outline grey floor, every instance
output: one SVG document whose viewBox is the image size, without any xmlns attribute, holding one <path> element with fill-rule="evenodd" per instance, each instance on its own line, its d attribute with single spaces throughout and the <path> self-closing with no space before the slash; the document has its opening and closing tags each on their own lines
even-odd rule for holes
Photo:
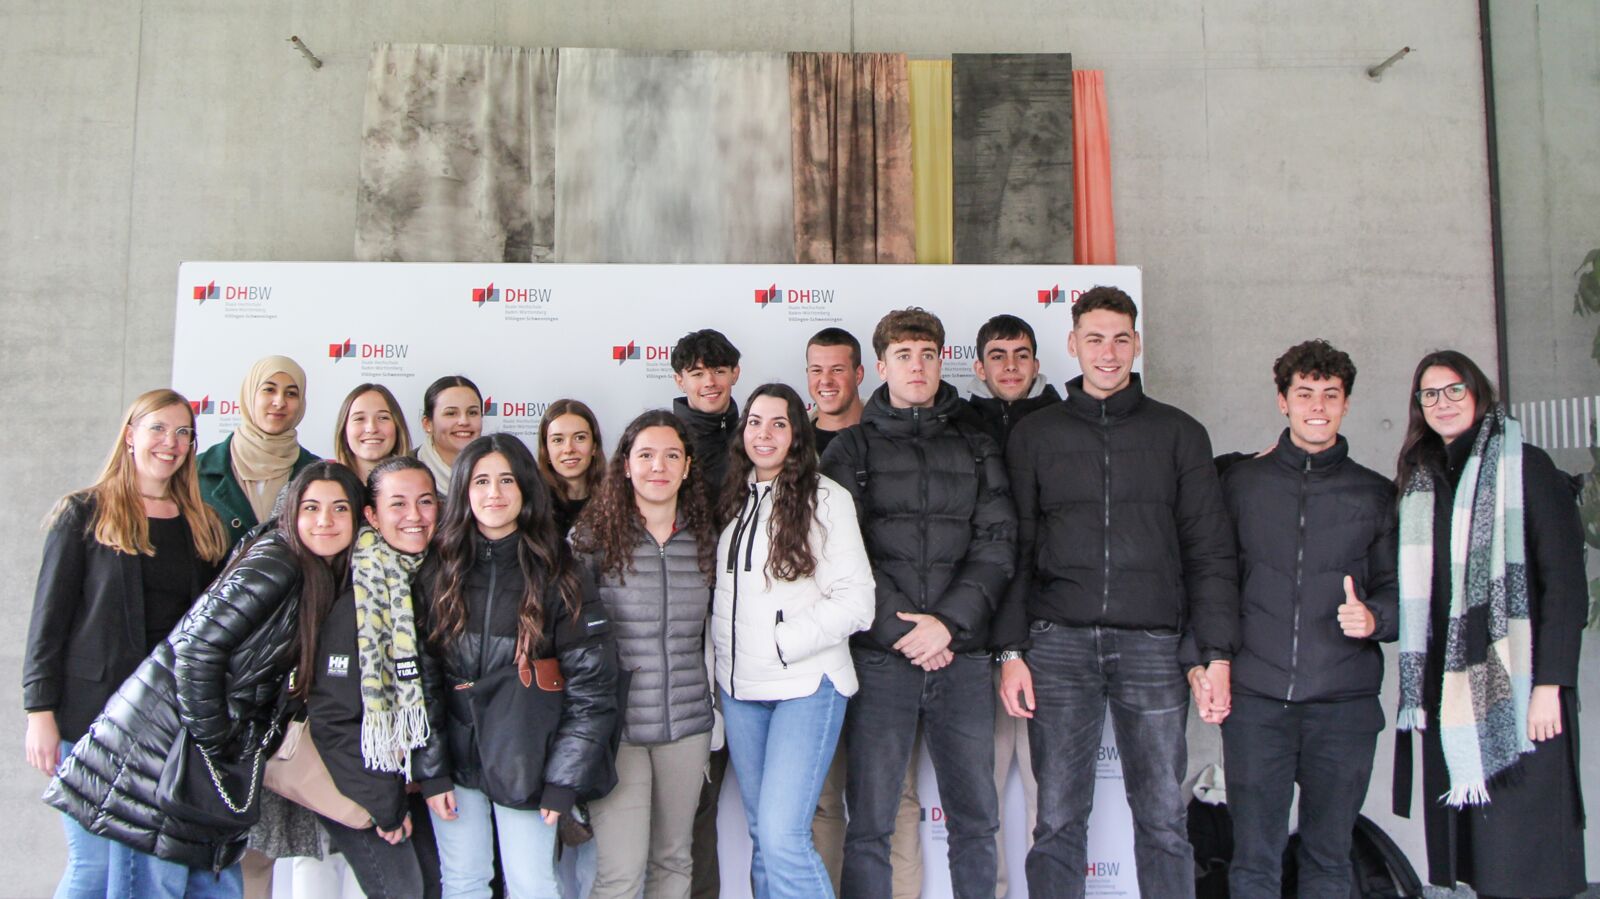
<svg viewBox="0 0 1600 899">
<path fill-rule="evenodd" d="M 1430 886 L 1424 888 L 1424 896 L 1428 899 L 1474 899 L 1477 894 L 1469 888 L 1464 886 L 1453 890 Z M 1600 899 L 1600 884 L 1591 884 L 1590 888 L 1585 892 L 1579 895 L 1576 899 Z"/>
</svg>

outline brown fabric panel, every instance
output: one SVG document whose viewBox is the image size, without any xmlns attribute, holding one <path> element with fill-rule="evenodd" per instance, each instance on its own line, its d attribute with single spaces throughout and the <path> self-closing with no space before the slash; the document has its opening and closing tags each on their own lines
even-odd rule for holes
<svg viewBox="0 0 1600 899">
<path fill-rule="evenodd" d="M 791 53 L 790 58 L 796 261 L 803 263 L 910 263 L 915 262 L 910 90 L 905 54 Z"/>
</svg>

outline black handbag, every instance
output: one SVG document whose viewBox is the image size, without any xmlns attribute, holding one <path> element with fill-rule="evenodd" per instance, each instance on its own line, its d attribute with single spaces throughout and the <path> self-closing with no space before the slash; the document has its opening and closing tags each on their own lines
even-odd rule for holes
<svg viewBox="0 0 1600 899">
<path fill-rule="evenodd" d="M 263 771 L 270 744 L 278 733 L 275 722 L 265 737 L 239 759 L 228 759 L 206 752 L 185 728 L 180 727 L 177 738 L 167 754 L 158 783 L 158 805 L 164 813 L 179 820 L 216 829 L 226 833 L 242 833 L 256 823 L 260 814 L 260 793 Z"/>
<path fill-rule="evenodd" d="M 476 680 L 457 684 L 454 689 L 464 694 L 470 712 L 480 768 L 480 788 L 494 803 L 511 808 L 537 809 L 544 789 L 544 770 L 550 744 L 554 738 L 561 719 L 565 683 L 555 658 L 530 661 L 519 657 L 517 665 L 504 667 Z"/>
</svg>

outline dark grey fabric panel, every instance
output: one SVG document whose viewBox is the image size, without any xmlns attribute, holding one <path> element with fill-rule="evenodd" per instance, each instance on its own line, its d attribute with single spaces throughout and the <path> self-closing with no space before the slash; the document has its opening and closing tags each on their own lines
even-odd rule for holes
<svg viewBox="0 0 1600 899">
<path fill-rule="evenodd" d="M 1073 116 L 1071 55 L 1064 54 L 957 54 L 953 56 L 953 124 L 954 262 L 959 263 L 1036 264 L 1073 262 Z"/>
</svg>

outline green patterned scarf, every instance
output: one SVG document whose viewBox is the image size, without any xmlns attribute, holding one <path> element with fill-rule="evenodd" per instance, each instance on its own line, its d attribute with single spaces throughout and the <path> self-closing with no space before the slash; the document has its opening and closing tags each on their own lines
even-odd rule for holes
<svg viewBox="0 0 1600 899">
<path fill-rule="evenodd" d="M 1438 726 L 1451 789 L 1441 800 L 1455 807 L 1489 802 L 1488 782 L 1533 749 L 1526 724 L 1532 681 L 1532 647 L 1525 559 L 1521 427 L 1500 408 L 1487 411 L 1457 487 L 1452 507 L 1449 560 L 1434 559 L 1434 503 L 1439 477 L 1420 465 L 1405 486 L 1400 503 L 1400 628 L 1399 641 L 1400 731 L 1429 727 L 1423 697 L 1431 618 L 1433 571 L 1437 563 L 1450 566 L 1449 626 L 1445 636 L 1443 678 Z"/>
<path fill-rule="evenodd" d="M 419 652 L 412 600 L 411 577 L 423 561 L 423 554 L 403 554 L 389 545 L 370 527 L 360 529 L 352 562 L 360 688 L 363 707 L 361 742 L 364 765 L 373 771 L 402 772 L 410 779 L 409 751 L 422 746 L 430 735 L 420 677 Z"/>
</svg>

